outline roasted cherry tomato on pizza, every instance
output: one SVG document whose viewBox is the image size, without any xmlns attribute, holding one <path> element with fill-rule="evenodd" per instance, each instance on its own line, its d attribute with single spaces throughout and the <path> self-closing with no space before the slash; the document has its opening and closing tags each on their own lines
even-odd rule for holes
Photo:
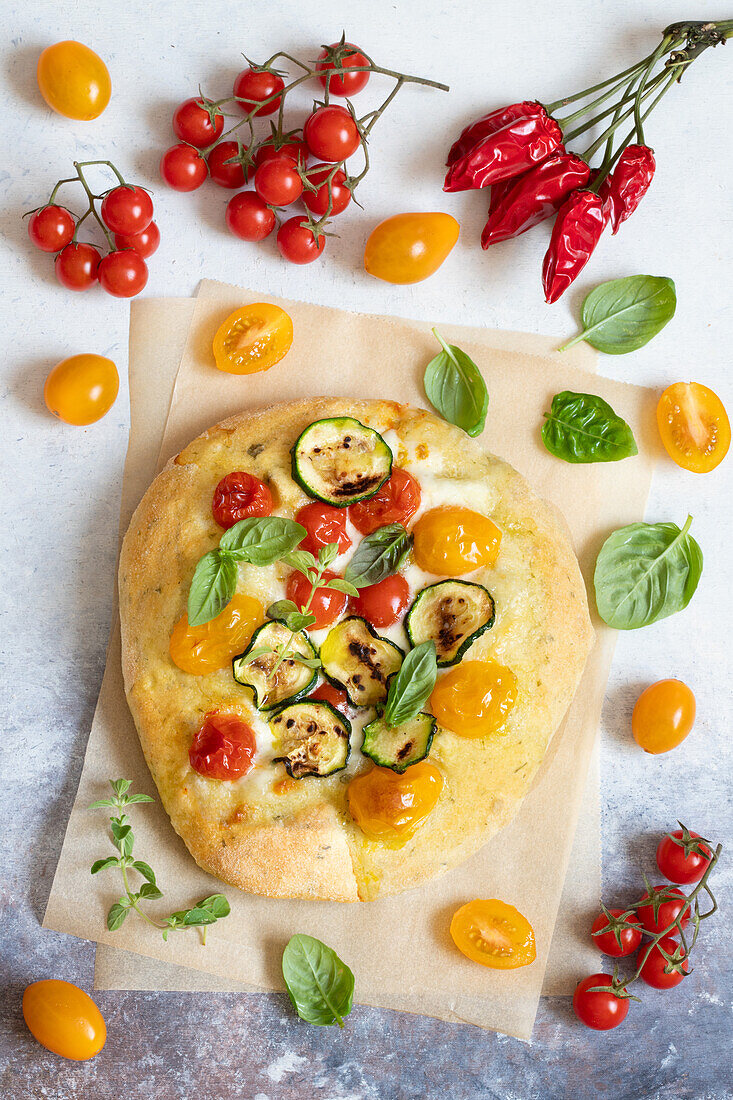
<svg viewBox="0 0 733 1100">
<path fill-rule="evenodd" d="M 190 627 L 186 612 L 177 623 L 170 638 L 170 655 L 175 664 L 183 671 L 191 675 L 200 676 L 220 669 L 229 668 L 234 657 L 245 649 L 256 627 L 264 621 L 264 608 L 258 600 L 248 595 L 236 594 L 216 618 L 198 626 Z"/>
<path fill-rule="evenodd" d="M 202 724 L 194 736 L 189 752 L 190 766 L 206 778 L 224 781 L 234 781 L 246 775 L 252 769 L 256 748 L 256 737 L 251 727 L 239 714 L 217 711 L 206 714 Z"/>
<path fill-rule="evenodd" d="M 603 954 L 616 958 L 628 956 L 638 948 L 642 938 L 641 927 L 637 918 L 633 911 L 617 909 L 608 910 L 612 920 L 603 912 L 595 919 L 591 929 L 592 940 L 594 944 Z M 630 927 L 615 926 L 615 921 L 622 922 Z"/>
<path fill-rule="evenodd" d="M 110 410 L 116 399 L 119 388 L 119 376 L 114 362 L 106 357 L 93 354 L 81 354 L 67 358 L 56 365 L 49 374 L 44 385 L 44 401 L 51 412 L 66 423 L 74 425 L 88 425 L 99 420 Z"/>
<path fill-rule="evenodd" d="M 501 541 L 501 531 L 491 520 L 481 514 L 461 506 L 443 506 L 426 511 L 415 524 L 413 553 L 416 562 L 422 569 L 435 574 L 449 576 L 460 576 L 478 569 L 493 566 L 499 553 Z"/>
<path fill-rule="evenodd" d="M 343 592 L 323 586 L 316 588 L 310 601 L 308 611 L 314 615 L 316 620 L 312 629 L 320 629 L 333 624 L 343 613 L 346 607 L 348 597 Z M 303 612 L 311 596 L 312 586 L 310 582 L 302 573 L 293 572 L 288 579 L 286 588 L 287 598 L 292 600 Z M 327 570 L 323 575 L 323 580 L 328 581 L 334 579 L 336 574 Z"/>
<path fill-rule="evenodd" d="M 469 960 L 494 969 L 514 969 L 531 964 L 536 958 L 534 931 L 528 920 L 513 906 L 497 899 L 478 899 L 467 903 L 455 912 L 450 925 L 450 934 L 456 946 Z"/>
<path fill-rule="evenodd" d="M 95 1057 L 104 1046 L 107 1034 L 104 1020 L 95 1002 L 82 990 L 74 984 L 61 980 L 47 979 L 34 982 L 25 989 L 22 1002 L 23 1015 L 30 1032 L 38 1042 L 52 1052 L 70 1060 L 84 1061 Z"/>
<path fill-rule="evenodd" d="M 685 894 L 676 887 L 671 887 L 667 885 L 653 886 L 652 895 L 645 893 L 640 900 L 649 903 L 640 905 L 636 910 L 638 919 L 645 930 L 653 934 L 657 934 L 664 931 L 681 915 L 680 922 L 683 928 L 688 924 L 691 913 L 690 907 Z"/>
<path fill-rule="evenodd" d="M 405 577 L 400 574 L 392 574 L 375 584 L 360 588 L 358 597 L 351 597 L 349 601 L 349 613 L 364 618 L 375 627 L 388 627 L 399 621 L 408 606 L 410 597 L 410 587 Z"/>
<path fill-rule="evenodd" d="M 342 712 L 350 709 L 351 705 L 349 701 L 348 696 L 344 691 L 326 681 L 310 694 L 309 698 L 330 703 L 336 709 Z"/>
<path fill-rule="evenodd" d="M 668 387 L 661 396 L 657 408 L 657 422 L 662 442 L 668 454 L 678 466 L 695 473 L 706 473 L 717 467 L 725 457 L 730 446 L 731 432 L 729 419 L 722 401 L 713 391 L 701 384 L 679 382 Z"/>
<path fill-rule="evenodd" d="M 398 846 L 406 842 L 435 807 L 443 787 L 442 772 L 433 764 L 424 760 L 410 766 L 402 775 L 388 768 L 376 767 L 350 781 L 347 795 L 350 813 L 363 833 L 371 839 Z"/>
<path fill-rule="evenodd" d="M 273 509 L 273 497 L 267 485 L 255 476 L 241 471 L 233 471 L 220 480 L 215 489 L 212 501 L 212 515 L 219 526 L 228 529 L 245 518 L 269 516 Z"/>
<path fill-rule="evenodd" d="M 679 884 L 689 884 L 697 882 L 701 879 L 711 862 L 712 852 L 708 844 L 696 833 L 685 829 L 676 831 L 665 836 L 657 847 L 656 859 L 659 870 L 670 881 Z"/>
<path fill-rule="evenodd" d="M 216 367 L 221 371 L 232 374 L 248 374 L 267 370 L 280 361 L 290 349 L 293 339 L 293 325 L 290 316 L 279 307 L 268 303 L 256 303 L 242 308 L 229 315 L 216 332 L 213 343 L 213 350 Z"/>
<path fill-rule="evenodd" d="M 517 678 L 510 668 L 488 661 L 464 661 L 450 669 L 438 679 L 430 699 L 431 709 L 440 725 L 461 736 L 472 738 L 488 736 L 497 732 L 503 727 L 516 702 L 518 695 Z"/>
<path fill-rule="evenodd" d="M 349 512 L 350 519 L 359 532 L 364 535 L 370 534 L 379 528 L 397 522 L 406 527 L 420 506 L 421 494 L 419 483 L 404 469 L 393 466 L 390 477 L 371 499 L 351 505 Z"/>
<path fill-rule="evenodd" d="M 602 973 L 595 973 L 579 982 L 573 996 L 573 1008 L 577 1017 L 589 1028 L 601 1031 L 613 1029 L 621 1024 L 628 1014 L 629 1006 L 629 997 L 616 995 L 611 989 L 612 977 Z"/>
<path fill-rule="evenodd" d="M 690 733 L 694 724 L 696 712 L 695 696 L 689 687 L 681 681 L 674 679 L 666 679 L 650 685 L 638 698 L 632 714 L 632 732 L 635 740 L 645 752 L 652 754 L 665 753 L 677 747 Z"/>
<path fill-rule="evenodd" d="M 334 542 L 338 544 L 339 554 L 344 553 L 352 544 L 346 528 L 346 510 L 318 502 L 313 502 L 301 507 L 293 518 L 306 529 L 307 534 L 298 547 L 308 552 L 317 558 L 320 549 Z"/>
</svg>

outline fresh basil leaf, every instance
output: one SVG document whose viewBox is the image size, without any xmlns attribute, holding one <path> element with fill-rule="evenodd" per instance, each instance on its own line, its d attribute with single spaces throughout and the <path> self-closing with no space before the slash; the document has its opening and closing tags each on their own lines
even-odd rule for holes
<svg viewBox="0 0 733 1100">
<path fill-rule="evenodd" d="M 405 658 L 400 669 L 390 682 L 387 700 L 384 713 L 384 719 L 391 728 L 413 719 L 420 711 L 432 692 L 437 678 L 437 664 L 435 641 L 429 640 L 422 643 L 410 651 Z"/>
<path fill-rule="evenodd" d="M 290 998 L 299 1016 L 309 1023 L 320 1026 L 337 1025 L 344 1028 L 344 1017 L 351 1013 L 354 989 L 354 974 L 331 948 L 316 938 L 303 934 L 295 934 L 284 949 L 282 960 L 282 972 Z"/>
<path fill-rule="evenodd" d="M 230 554 L 219 550 L 214 550 L 205 554 L 197 564 L 190 586 L 187 608 L 189 626 L 197 626 L 207 622 L 216 617 L 227 605 L 235 594 L 238 574 L 237 562 Z"/>
<path fill-rule="evenodd" d="M 620 528 L 607 539 L 600 551 L 595 568 L 594 581 L 598 611 L 602 619 L 610 626 L 624 630 L 637 629 L 685 609 L 696 589 L 703 569 L 702 549 L 688 532 L 693 518 L 689 515 L 683 529 L 672 523 L 645 524 L 637 523 Z"/>
<path fill-rule="evenodd" d="M 112 856 L 104 858 L 95 861 L 91 868 L 91 874 L 95 874 L 102 870 L 115 866 L 120 866 L 120 861 L 117 857 Z"/>
<path fill-rule="evenodd" d="M 282 558 L 296 547 L 306 536 L 306 529 L 294 521 L 280 517 L 271 516 L 267 517 L 250 517 L 240 521 L 226 531 L 220 541 L 220 548 L 232 554 L 236 560 L 257 566 L 267 566 Z"/>
<path fill-rule="evenodd" d="M 584 300 L 581 316 L 583 331 L 557 350 L 563 351 L 583 340 L 606 354 L 624 354 L 638 349 L 650 341 L 673 318 L 676 307 L 676 291 L 673 279 L 647 275 L 635 275 L 606 282 L 595 288 Z"/>
<path fill-rule="evenodd" d="M 207 909 L 218 919 L 228 916 L 230 912 L 230 905 L 227 899 L 224 895 L 219 893 L 211 895 L 204 899 L 199 903 L 199 907 Z"/>
<path fill-rule="evenodd" d="M 638 454 L 638 450 L 631 428 L 601 397 L 591 394 L 563 391 L 553 397 L 550 413 L 543 413 L 546 419 L 541 431 L 543 442 L 549 453 L 570 463 L 586 463 L 616 461 Z"/>
<path fill-rule="evenodd" d="M 322 586 L 339 591 L 354 597 L 358 596 L 358 589 L 352 584 L 350 582 L 338 577 L 331 579 Z"/>
<path fill-rule="evenodd" d="M 286 599 L 276 601 L 267 608 L 267 617 L 276 621 L 284 621 L 287 616 L 294 613 L 300 613 L 298 606 L 291 600 Z"/>
<path fill-rule="evenodd" d="M 120 928 L 126 918 L 129 911 L 128 905 L 121 902 L 112 905 L 107 914 L 107 927 L 110 931 L 114 931 Z M 125 897 L 124 901 L 127 902 Z"/>
<path fill-rule="evenodd" d="M 364 538 L 357 548 L 345 571 L 345 580 L 358 589 L 373 585 L 395 572 L 412 545 L 412 538 L 401 524 L 393 523 L 380 528 Z"/>
<path fill-rule="evenodd" d="M 470 436 L 478 436 L 484 429 L 489 400 L 486 384 L 478 368 L 468 355 L 455 345 L 448 345 L 434 328 L 433 333 L 443 349 L 426 367 L 424 375 L 424 388 L 429 401 L 443 418 L 461 428 Z"/>
<path fill-rule="evenodd" d="M 284 559 L 287 563 L 307 577 L 309 572 L 318 569 L 318 564 L 312 554 L 306 551 L 298 550 L 294 550 L 287 554 Z"/>
</svg>

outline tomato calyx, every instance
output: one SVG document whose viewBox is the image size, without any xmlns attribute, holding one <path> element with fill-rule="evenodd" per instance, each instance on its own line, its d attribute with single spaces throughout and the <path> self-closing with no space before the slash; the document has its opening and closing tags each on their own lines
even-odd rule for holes
<svg viewBox="0 0 733 1100">
<path fill-rule="evenodd" d="M 640 923 L 633 910 L 629 909 L 623 910 L 609 909 L 601 902 L 602 917 L 596 921 L 591 932 L 591 936 L 599 939 L 599 945 L 605 954 L 623 955 L 631 953 L 641 940 L 643 932 Z M 611 935 L 615 941 L 617 951 L 604 950 L 603 939 L 607 940 Z M 607 923 L 601 924 L 604 916 Z M 624 939 L 631 942 L 624 944 Z M 627 933 L 626 938 L 621 934 Z"/>
<path fill-rule="evenodd" d="M 695 833 L 691 833 L 689 829 L 680 821 L 678 821 L 681 831 L 681 837 L 675 832 L 665 834 L 666 838 L 678 847 L 682 848 L 685 860 L 689 858 L 692 853 L 702 857 L 706 860 L 710 859 L 712 849 L 709 841 Z"/>
</svg>

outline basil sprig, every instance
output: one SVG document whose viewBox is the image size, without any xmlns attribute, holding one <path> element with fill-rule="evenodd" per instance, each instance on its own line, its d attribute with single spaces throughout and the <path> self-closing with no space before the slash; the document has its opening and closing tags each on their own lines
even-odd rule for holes
<svg viewBox="0 0 733 1100">
<path fill-rule="evenodd" d="M 392 523 L 380 528 L 364 538 L 357 548 L 345 571 L 344 578 L 348 584 L 358 589 L 376 584 L 396 571 L 412 545 L 412 538 L 401 523 Z"/>
<path fill-rule="evenodd" d="M 546 419 L 541 432 L 544 445 L 550 453 L 570 463 L 587 463 L 617 461 L 637 454 L 638 450 L 631 428 L 601 397 L 591 394 L 563 391 L 553 397 L 550 412 L 544 414 Z"/>
<path fill-rule="evenodd" d="M 412 719 L 419 713 L 432 692 L 437 678 L 437 662 L 435 641 L 429 640 L 420 644 L 408 653 L 396 675 L 391 678 L 383 718 L 390 727 L 396 727 Z"/>
<path fill-rule="evenodd" d="M 699 545 L 688 532 L 693 518 L 689 515 L 683 529 L 672 523 L 645 524 L 637 523 L 618 529 L 606 541 L 600 551 L 595 568 L 594 581 L 598 611 L 604 622 L 617 629 L 628 630 L 648 625 L 686 608 L 696 589 L 703 569 L 703 556 Z"/>
<path fill-rule="evenodd" d="M 429 401 L 443 418 L 461 428 L 470 436 L 477 436 L 484 430 L 489 398 L 485 382 L 478 368 L 468 355 L 455 345 L 448 345 L 434 328 L 433 333 L 443 350 L 428 363 L 424 375 L 424 388 Z"/>
<path fill-rule="evenodd" d="M 563 351 L 584 340 L 598 350 L 608 354 L 624 354 L 638 349 L 650 341 L 673 318 L 676 307 L 676 291 L 673 279 L 647 275 L 636 275 L 605 282 L 589 293 L 583 303 L 581 315 L 583 331 L 557 350 Z"/>
<path fill-rule="evenodd" d="M 305 934 L 295 934 L 284 949 L 282 960 L 282 972 L 291 1001 L 300 1017 L 309 1023 L 320 1026 L 337 1025 L 344 1028 L 344 1019 L 352 1010 L 354 987 L 354 975 L 350 969 L 331 948 L 318 939 Z"/>
</svg>

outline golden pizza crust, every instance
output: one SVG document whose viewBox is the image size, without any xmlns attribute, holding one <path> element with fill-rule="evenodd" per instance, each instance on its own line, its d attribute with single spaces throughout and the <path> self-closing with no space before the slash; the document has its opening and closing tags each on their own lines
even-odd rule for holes
<svg viewBox="0 0 733 1100">
<path fill-rule="evenodd" d="M 465 859 L 514 816 L 572 699 L 593 640 L 583 580 L 567 536 L 549 507 L 536 497 L 519 474 L 502 461 L 485 453 L 461 431 L 424 411 L 390 402 L 321 398 L 275 406 L 258 414 L 233 416 L 197 438 L 158 475 L 135 512 L 121 549 L 120 577 L 123 671 L 128 700 L 148 763 L 171 821 L 199 864 L 233 886 L 272 897 L 319 897 L 342 901 L 366 899 L 410 888 Z M 290 447 L 303 429 L 317 418 L 350 415 L 390 436 L 398 465 L 405 465 L 428 491 L 454 492 L 454 503 L 470 503 L 472 493 L 486 496 L 485 511 L 503 531 L 502 547 L 495 567 L 469 576 L 490 589 L 497 603 L 497 624 L 473 643 L 469 659 L 493 659 L 512 668 L 519 681 L 519 698 L 502 732 L 486 739 L 468 739 L 440 729 L 429 757 L 443 772 L 444 788 L 436 808 L 404 846 L 395 849 L 366 839 L 347 812 L 346 788 L 353 775 L 372 766 L 354 746 L 349 770 L 325 778 L 283 782 L 283 765 L 266 764 L 235 783 L 206 780 L 191 769 L 187 751 L 205 713 L 220 706 L 260 723 L 248 691 L 235 683 L 228 668 L 198 678 L 179 671 L 169 656 L 170 632 L 185 610 L 191 575 L 200 556 L 217 545 L 222 532 L 211 515 L 211 495 L 220 478 L 233 470 L 249 471 L 269 483 L 277 514 L 290 515 L 309 500 L 290 476 Z M 265 570 L 241 565 L 238 591 L 256 595 L 265 606 L 281 595 L 287 568 L 278 564 Z"/>
</svg>

